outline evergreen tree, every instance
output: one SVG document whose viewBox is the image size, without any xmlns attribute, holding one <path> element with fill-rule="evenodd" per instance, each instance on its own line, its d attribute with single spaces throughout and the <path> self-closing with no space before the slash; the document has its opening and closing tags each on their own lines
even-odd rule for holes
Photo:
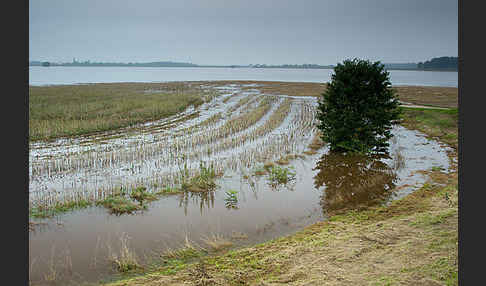
<svg viewBox="0 0 486 286">
<path fill-rule="evenodd" d="M 330 144 L 330 151 L 360 153 L 387 153 L 388 141 L 392 136 L 391 131 L 392 125 L 397 124 L 400 112 L 398 98 L 391 88 L 389 73 L 384 69 L 384 65 L 379 62 L 372 63 L 367 60 L 354 59 L 344 61 L 336 66 L 330 82 L 319 103 L 318 112 L 319 123 L 318 127 L 322 132 L 322 139 Z"/>
</svg>

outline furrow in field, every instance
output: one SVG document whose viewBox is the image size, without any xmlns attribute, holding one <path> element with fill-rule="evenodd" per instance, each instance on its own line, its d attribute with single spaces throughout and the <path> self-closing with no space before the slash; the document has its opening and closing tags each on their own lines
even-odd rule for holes
<svg viewBox="0 0 486 286">
<path fill-rule="evenodd" d="M 308 141 L 312 138 L 312 128 L 307 122 L 312 122 L 312 112 L 308 112 L 314 107 L 293 105 L 292 112 L 293 116 L 286 117 L 286 122 L 279 127 L 280 131 L 259 141 L 251 146 L 247 146 L 226 152 L 208 156 L 201 156 L 201 160 L 213 163 L 218 170 L 224 170 L 230 168 L 234 170 L 243 167 L 248 167 L 255 163 L 272 158 L 280 154 L 294 152 L 298 149 L 303 149 L 302 143 Z M 81 194 L 75 190 L 81 186 L 82 189 L 102 190 L 99 195 L 108 194 L 110 189 L 115 189 L 120 186 L 153 185 L 164 186 L 178 183 L 178 174 L 177 165 L 172 165 L 172 169 L 168 169 L 164 166 L 157 165 L 157 161 L 153 160 L 154 166 L 149 167 L 149 164 L 134 165 L 131 170 L 107 170 L 106 174 L 93 172 L 87 172 L 81 177 L 88 178 L 84 181 L 70 179 L 72 185 L 65 189 L 70 190 L 64 194 L 66 199 L 72 199 L 78 196 L 97 196 L 92 192 Z M 197 172 L 198 161 L 194 161 L 189 164 L 192 172 Z M 51 196 L 60 196 L 63 194 L 50 192 Z"/>
<path fill-rule="evenodd" d="M 78 170 L 81 168 L 92 168 L 100 164 L 104 165 L 108 164 L 111 165 L 122 158 L 126 160 L 132 160 L 137 159 L 130 152 L 138 154 L 140 159 L 145 159 L 151 155 L 159 155 L 157 149 L 162 150 L 166 148 L 168 144 L 175 141 L 174 145 L 179 146 L 184 146 L 184 142 L 192 139 L 196 134 L 207 134 L 207 129 L 213 128 L 223 123 L 216 121 L 219 116 L 207 117 L 200 131 L 193 134 L 187 133 L 175 139 L 165 136 L 165 141 L 159 138 L 158 143 L 154 138 L 158 135 L 150 134 L 153 140 L 148 140 L 140 136 L 134 137 L 129 140 L 125 138 L 119 141 L 117 147 L 112 144 L 105 149 L 104 155 L 101 150 L 89 150 L 92 152 L 85 152 L 75 155 L 72 154 L 68 155 L 66 154 L 58 159 L 54 158 L 47 160 L 31 159 L 31 179 L 37 176 L 45 174 L 54 174 L 58 172 L 62 172 L 74 170 Z M 229 105 L 230 109 L 235 110 L 241 109 L 241 107 L 245 107 L 248 102 L 255 102 L 255 96 L 249 95 L 250 99 L 237 102 L 238 108 L 231 108 L 235 105 Z M 229 108 L 225 108 L 220 112 L 224 112 Z M 170 135 L 175 137 L 178 135 Z"/>
</svg>

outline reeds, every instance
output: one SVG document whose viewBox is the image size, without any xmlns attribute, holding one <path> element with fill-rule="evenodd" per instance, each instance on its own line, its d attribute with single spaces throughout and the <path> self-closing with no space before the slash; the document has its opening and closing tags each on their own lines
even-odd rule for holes
<svg viewBox="0 0 486 286">
<path fill-rule="evenodd" d="M 107 244 L 108 252 L 108 259 L 113 265 L 116 270 L 123 273 L 132 271 L 143 268 L 139 263 L 134 251 L 129 247 L 129 241 L 130 237 L 126 233 L 122 233 L 119 239 L 120 245 L 118 251 L 114 251 L 110 244 Z"/>
</svg>

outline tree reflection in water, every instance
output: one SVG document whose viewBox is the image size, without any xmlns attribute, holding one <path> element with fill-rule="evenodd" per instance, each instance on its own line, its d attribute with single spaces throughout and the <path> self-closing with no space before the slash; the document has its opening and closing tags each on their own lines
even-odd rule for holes
<svg viewBox="0 0 486 286">
<path fill-rule="evenodd" d="M 193 192 L 187 191 L 182 193 L 179 198 L 179 207 L 183 207 L 184 209 L 184 214 L 187 216 L 188 205 L 190 201 L 194 204 L 199 204 L 199 207 L 201 215 L 203 214 L 203 209 L 207 208 L 208 209 L 213 208 L 214 206 L 214 201 L 215 191 L 213 190 L 208 190 L 210 191 L 200 192 Z"/>
<path fill-rule="evenodd" d="M 337 214 L 350 209 L 357 209 L 382 203 L 388 199 L 393 192 L 397 178 L 396 172 L 390 167 L 380 160 L 387 157 L 383 156 L 377 157 L 373 157 L 361 155 L 334 153 L 329 153 L 323 155 L 314 170 L 319 170 L 318 174 L 314 177 L 314 183 L 316 190 L 325 185 L 320 203 L 323 209 L 323 213 L 329 215 Z"/>
</svg>

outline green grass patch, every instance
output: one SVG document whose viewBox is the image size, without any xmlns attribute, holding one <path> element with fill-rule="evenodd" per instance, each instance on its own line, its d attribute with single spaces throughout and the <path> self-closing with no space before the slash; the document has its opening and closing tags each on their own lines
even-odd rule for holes
<svg viewBox="0 0 486 286">
<path fill-rule="evenodd" d="M 131 198 L 139 202 L 141 206 L 145 201 L 152 201 L 157 200 L 157 199 L 156 195 L 149 193 L 146 191 L 146 187 L 138 187 L 130 193 L 130 198 Z"/>
<path fill-rule="evenodd" d="M 103 200 L 96 202 L 96 205 L 101 205 L 110 210 L 111 213 L 119 215 L 122 214 L 128 213 L 132 213 L 139 210 L 145 209 L 147 207 L 144 205 L 140 205 L 135 203 L 129 199 L 125 197 L 119 196 L 111 196 Z"/>
<path fill-rule="evenodd" d="M 401 115 L 402 125 L 411 129 L 416 129 L 432 137 L 436 137 L 441 141 L 457 149 L 458 135 L 458 108 L 453 108 L 445 110 L 401 107 L 403 111 Z"/>
<path fill-rule="evenodd" d="M 29 209 L 29 217 L 36 218 L 47 218 L 67 212 L 88 207 L 94 205 L 87 200 L 77 200 L 79 201 L 63 202 L 57 202 L 54 206 L 50 207 L 36 206 Z"/>
<path fill-rule="evenodd" d="M 272 185 L 285 184 L 296 179 L 295 178 L 296 173 L 292 171 L 288 168 L 277 166 L 272 166 L 268 178 L 269 181 Z"/>
<path fill-rule="evenodd" d="M 446 219 L 456 214 L 457 210 L 453 209 L 449 209 L 436 215 L 428 213 L 422 215 L 418 217 L 416 221 L 411 223 L 410 225 L 415 226 L 427 226 L 440 224 L 444 223 Z"/>
</svg>

